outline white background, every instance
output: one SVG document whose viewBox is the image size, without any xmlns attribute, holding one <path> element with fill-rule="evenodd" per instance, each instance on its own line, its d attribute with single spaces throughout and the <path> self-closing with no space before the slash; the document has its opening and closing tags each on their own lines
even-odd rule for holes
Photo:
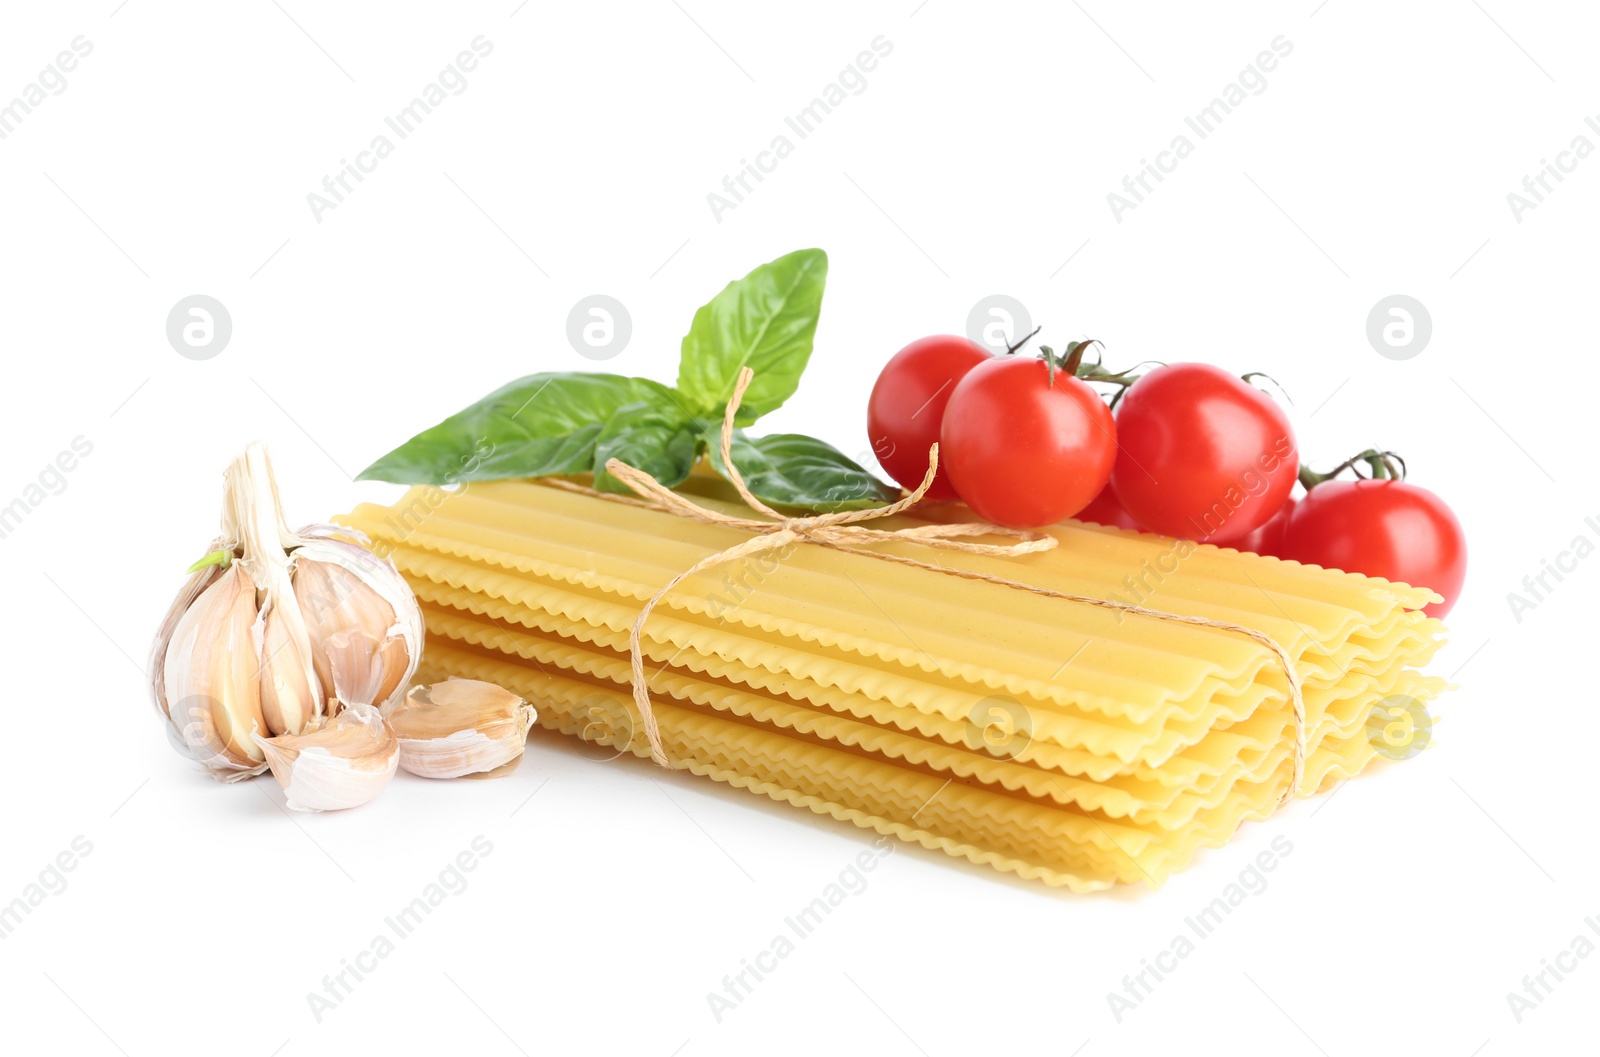
<svg viewBox="0 0 1600 1057">
<path fill-rule="evenodd" d="M 10 5 L 0 37 L 0 101 L 19 91 L 80 33 L 94 50 L 0 145 L 0 332 L 5 381 L 0 506 L 19 496 L 80 435 L 94 450 L 0 545 L 7 664 L 0 903 L 15 897 L 80 834 L 94 849 L 0 946 L 0 1044 L 9 1052 L 288 1055 L 394 1048 L 396 1052 L 704 1054 L 861 1053 L 1569 1053 L 1590 1050 L 1600 958 L 1589 958 L 1518 1025 L 1505 999 L 1600 914 L 1593 832 L 1593 597 L 1600 561 L 1588 561 L 1518 622 L 1505 598 L 1600 516 L 1592 459 L 1598 160 L 1586 160 L 1519 223 L 1506 197 L 1600 114 L 1592 9 L 1494 0 L 1201 5 L 955 3 L 755 5 L 689 0 L 600 5 L 204 3 Z M 1273 374 L 1294 398 L 1304 456 L 1323 467 L 1374 443 L 1398 449 L 1468 525 L 1473 568 L 1437 670 L 1461 684 L 1439 706 L 1438 749 L 1247 828 L 1162 889 L 1078 899 L 905 847 L 720 1024 L 705 1001 L 867 846 L 872 835 L 638 762 L 601 763 L 537 733 L 521 771 L 501 783 L 428 783 L 402 775 L 376 804 L 343 815 L 289 817 L 271 780 L 221 787 L 191 772 L 165 744 L 141 671 L 153 626 L 216 526 L 222 467 L 251 438 L 273 446 L 292 521 L 313 521 L 398 490 L 350 477 L 405 436 L 525 372 L 594 368 L 567 344 L 565 316 L 580 296 L 607 292 L 631 310 L 632 343 L 603 369 L 670 379 L 692 310 L 754 264 L 810 244 L 830 251 L 831 278 L 814 361 L 797 397 L 767 423 L 863 450 L 865 398 L 880 362 L 914 336 L 962 329 L 975 301 L 998 292 L 1020 299 L 1055 342 L 1086 333 L 1106 340 L 1110 363 L 1198 358 Z M 1120 1025 L 1105 1001 L 1278 835 L 1294 846 L 1269 881 Z M 306 198 L 481 33 L 494 53 L 337 208 L 314 220 Z M 1116 221 L 1105 199 L 1281 33 L 1294 51 L 1143 203 Z M 744 202 L 715 220 L 705 199 L 881 33 L 894 51 Z M 455 894 L 319 1024 L 306 1000 L 480 834 L 494 847 Z M 1418 297 L 1432 313 L 1433 339 L 1414 360 L 1382 358 L 1364 336 L 1368 310 L 1394 292 Z M 213 360 L 182 359 L 164 336 L 169 308 L 198 292 L 228 306 L 234 336 Z"/>
</svg>

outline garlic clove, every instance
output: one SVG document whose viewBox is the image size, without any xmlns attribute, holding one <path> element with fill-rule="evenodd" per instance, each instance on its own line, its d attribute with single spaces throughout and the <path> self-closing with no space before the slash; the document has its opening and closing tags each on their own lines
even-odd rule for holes
<svg viewBox="0 0 1600 1057">
<path fill-rule="evenodd" d="M 331 719 L 317 719 L 305 733 L 255 739 L 285 793 L 289 808 L 305 811 L 338 810 L 358 806 L 376 797 L 395 774 L 398 762 L 398 745 L 394 734 L 380 714 L 370 706 L 356 705 L 344 709 Z"/>
<path fill-rule="evenodd" d="M 267 728 L 273 735 L 294 734 L 307 730 L 311 722 L 323 713 L 325 698 L 322 683 L 314 666 L 312 643 L 303 623 L 293 611 L 297 607 L 292 590 L 286 588 L 275 593 L 261 610 L 254 628 L 261 660 L 261 705 Z"/>
<path fill-rule="evenodd" d="M 231 781 L 261 773 L 266 767 L 263 754 L 251 735 L 266 728 L 261 709 L 258 655 L 253 647 L 256 604 L 254 584 L 237 562 L 215 577 L 176 621 L 164 653 L 161 682 L 169 722 L 177 740 L 197 762 L 219 780 Z"/>
<path fill-rule="evenodd" d="M 523 754 L 520 754 L 509 762 L 493 769 L 459 776 L 464 781 L 497 779 L 510 775 L 522 762 Z"/>
<path fill-rule="evenodd" d="M 169 711 L 165 685 L 164 667 L 172 635 L 180 619 L 191 607 L 202 592 L 216 581 L 225 572 L 225 566 L 213 564 L 204 566 L 192 574 L 170 607 L 159 628 L 152 646 L 148 669 L 152 674 L 151 688 L 154 704 L 163 717 L 167 716 Z M 211 550 L 223 549 L 223 540 L 214 540 Z"/>
<path fill-rule="evenodd" d="M 350 627 L 334 633 L 321 643 L 329 666 L 329 675 L 338 701 L 349 701 L 375 707 L 370 703 L 382 700 L 381 681 L 387 677 L 381 662 L 382 648 L 367 634 L 358 628 Z"/>
<path fill-rule="evenodd" d="M 496 771 L 507 774 L 524 753 L 527 735 L 537 713 L 531 704 L 495 684 L 475 680 L 452 679 L 415 689 L 388 717 L 399 743 L 400 765 L 411 773 L 430 778 L 450 778 Z"/>
<path fill-rule="evenodd" d="M 421 656 L 422 620 L 415 598 L 392 564 L 354 544 L 338 540 L 310 538 L 295 551 L 294 588 L 306 618 L 316 670 L 325 687 L 337 687 L 335 694 L 344 702 L 370 704 L 387 711 L 397 703 Z M 334 652 L 342 651 L 343 680 L 336 677 Z"/>
</svg>

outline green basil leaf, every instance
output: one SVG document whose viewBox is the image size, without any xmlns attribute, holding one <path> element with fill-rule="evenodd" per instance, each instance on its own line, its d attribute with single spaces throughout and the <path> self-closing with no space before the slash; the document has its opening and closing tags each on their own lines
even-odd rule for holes
<svg viewBox="0 0 1600 1057">
<path fill-rule="evenodd" d="M 689 475 L 696 457 L 699 429 L 684 411 L 671 401 L 646 401 L 623 405 L 602 431 L 596 442 L 592 465 L 596 490 L 632 495 L 632 490 L 604 469 L 607 461 L 616 458 L 652 475 L 664 486 L 673 487 L 683 482 Z"/>
<path fill-rule="evenodd" d="M 777 434 L 753 439 L 736 429 L 731 446 L 733 459 L 752 494 L 770 504 L 802 508 L 815 512 L 870 508 L 892 502 L 900 498 L 900 490 L 884 483 L 835 448 L 816 438 L 793 434 Z M 713 466 L 726 477 L 727 473 L 720 452 L 720 435 L 708 438 Z"/>
<path fill-rule="evenodd" d="M 517 379 L 399 446 L 362 471 L 358 479 L 441 485 L 472 481 L 588 472 L 593 468 L 597 442 L 616 421 L 620 409 L 631 404 L 676 407 L 671 389 L 654 381 L 604 374 L 540 373 Z"/>
<path fill-rule="evenodd" d="M 756 373 L 738 412 L 737 423 L 746 425 L 783 404 L 794 393 L 811 353 L 821 307 L 828 263 L 826 253 L 818 248 L 793 252 L 761 266 L 732 283 L 696 312 L 689 332 L 682 340 L 678 387 L 694 413 L 720 417 L 733 392 L 740 369 L 748 365 Z"/>
</svg>

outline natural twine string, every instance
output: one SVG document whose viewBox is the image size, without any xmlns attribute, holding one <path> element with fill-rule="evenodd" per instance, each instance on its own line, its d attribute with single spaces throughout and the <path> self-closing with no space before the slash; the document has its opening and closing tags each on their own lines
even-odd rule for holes
<svg viewBox="0 0 1600 1057">
<path fill-rule="evenodd" d="M 638 499 L 601 491 L 552 477 L 546 483 L 572 491 L 755 534 L 750 539 L 705 557 L 667 582 L 646 602 L 632 625 L 629 639 L 632 691 L 655 762 L 670 769 L 646 682 L 641 642 L 643 627 L 656 605 L 686 578 L 721 564 L 783 547 L 792 542 L 806 542 L 939 573 L 999 585 L 1043 596 L 1169 621 L 1245 635 L 1274 653 L 1288 683 L 1295 730 L 1292 775 L 1279 803 L 1288 803 L 1303 782 L 1306 749 L 1306 725 L 1302 686 L 1291 657 L 1280 643 L 1261 631 L 1234 623 L 1054 590 L 990 574 L 944 566 L 866 548 L 878 543 L 900 541 L 973 554 L 1012 556 L 1049 550 L 1057 545 L 1055 537 L 983 523 L 934 524 L 891 530 L 866 527 L 858 523 L 897 514 L 920 502 L 935 478 L 938 462 L 937 443 L 930 449 L 928 470 L 917 488 L 901 500 L 882 507 L 790 518 L 774 510 L 750 492 L 730 453 L 735 414 L 754 373 L 744 366 L 726 408 L 720 437 L 720 454 L 729 479 L 746 505 L 769 520 L 736 517 L 708 509 L 660 484 L 651 474 L 612 457 L 605 469 L 639 495 Z M 1003 545 L 966 542 L 962 537 L 1007 536 L 1019 542 Z"/>
</svg>

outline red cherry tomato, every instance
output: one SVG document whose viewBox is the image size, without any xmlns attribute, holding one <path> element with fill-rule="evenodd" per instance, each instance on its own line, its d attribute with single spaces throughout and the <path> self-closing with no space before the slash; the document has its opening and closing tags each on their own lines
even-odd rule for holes
<svg viewBox="0 0 1600 1057">
<path fill-rule="evenodd" d="M 1401 480 L 1328 480 L 1312 488 L 1294 511 L 1282 542 L 1280 557 L 1431 589 L 1443 597 L 1445 602 L 1427 605 L 1424 610 L 1431 616 L 1444 617 L 1457 601 L 1465 578 L 1467 557 L 1465 537 L 1460 522 L 1446 504 L 1431 491 Z"/>
<path fill-rule="evenodd" d="M 950 395 L 941 432 L 941 452 L 957 494 L 982 518 L 1008 527 L 1029 528 L 1050 524 L 1080 512 L 1106 484 L 1116 455 L 1116 426 L 1109 409 L 1092 387 L 1058 370 L 1052 382 L 1045 361 L 1029 358 L 993 358 L 971 370 Z"/>
<path fill-rule="evenodd" d="M 1135 530 L 1141 528 L 1134 518 L 1119 503 L 1112 487 L 1108 484 L 1094 499 L 1075 516 L 1078 520 L 1113 527 Z"/>
<path fill-rule="evenodd" d="M 1264 555 L 1281 557 L 1282 541 L 1290 519 L 1299 502 L 1292 495 L 1269 520 L 1246 535 L 1228 544 L 1238 550 Z"/>
<path fill-rule="evenodd" d="M 875 456 L 888 474 L 906 489 L 915 489 L 926 474 L 930 447 L 938 440 L 945 409 L 956 384 L 976 365 L 993 358 L 987 349 L 961 336 L 937 335 L 913 341 L 890 359 L 880 374 L 868 403 L 868 434 Z M 934 500 L 956 498 L 943 464 L 926 496 Z"/>
<path fill-rule="evenodd" d="M 1147 530 L 1171 536 L 1219 544 L 1239 539 L 1267 521 L 1288 496 L 1297 478 L 1298 457 L 1291 425 L 1281 408 L 1267 395 L 1215 366 L 1196 363 L 1180 363 L 1155 369 L 1137 380 L 1122 398 L 1117 414 L 1120 449 L 1111 481 L 1125 509 Z"/>
</svg>

